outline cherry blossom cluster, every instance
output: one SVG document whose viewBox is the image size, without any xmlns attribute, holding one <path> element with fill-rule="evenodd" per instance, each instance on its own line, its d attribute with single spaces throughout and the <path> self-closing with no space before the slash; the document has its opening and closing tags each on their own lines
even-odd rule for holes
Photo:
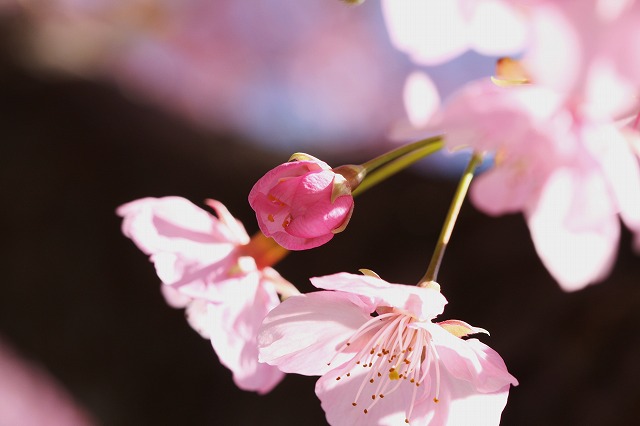
<svg viewBox="0 0 640 426">
<path fill-rule="evenodd" d="M 288 373 L 320 376 L 314 389 L 331 425 L 498 425 L 511 387 L 518 384 L 497 352 L 476 338 L 489 332 L 460 320 L 438 320 L 447 302 L 436 276 L 467 190 L 475 206 L 490 215 L 523 212 L 540 259 L 563 289 L 573 291 L 604 279 L 613 267 L 623 222 L 640 240 L 639 94 L 640 80 L 640 1 L 630 0 L 474 0 L 381 0 L 392 43 L 420 66 L 444 63 L 471 49 L 485 55 L 520 55 L 521 59 L 502 58 L 493 77 L 471 82 L 441 102 L 436 87 L 423 72 L 408 77 L 405 91 L 407 112 L 415 132 L 434 136 L 401 146 L 360 165 L 333 167 L 311 155 L 298 153 L 260 178 L 247 198 L 255 213 L 261 231 L 252 238 L 219 201 L 207 200 L 216 216 L 179 197 L 145 198 L 120 206 L 124 232 L 153 261 L 168 304 L 185 309 L 189 325 L 210 341 L 221 362 L 231 370 L 238 388 L 267 393 Z M 457 188 L 426 274 L 414 285 L 388 283 L 371 270 L 310 278 L 317 291 L 302 294 L 271 267 L 290 251 L 308 250 L 330 242 L 335 234 L 346 230 L 355 205 L 354 197 L 416 161 L 441 149 L 452 151 L 467 149 L 473 153 Z M 480 162 L 492 160 L 492 167 L 471 184 Z"/>
<path fill-rule="evenodd" d="M 545 0 L 405 1 L 382 0 L 392 42 L 418 64 L 431 65 L 442 63 L 472 49 L 484 54 L 499 55 L 521 54 L 520 68 L 502 67 L 504 74 L 493 81 L 486 79 L 470 82 L 455 93 L 441 105 L 436 89 L 425 74 L 413 74 L 407 79 L 406 102 L 409 118 L 422 130 L 446 133 L 446 147 L 455 150 L 465 147 L 494 155 L 495 168 L 479 178 L 470 195 L 476 207 L 491 215 L 522 212 L 526 218 L 536 250 L 549 271 L 566 291 L 574 291 L 607 277 L 615 259 L 620 233 L 620 218 L 635 235 L 640 235 L 640 188 L 638 123 L 640 76 L 640 2 L 633 0 L 549 1 Z"/>
</svg>

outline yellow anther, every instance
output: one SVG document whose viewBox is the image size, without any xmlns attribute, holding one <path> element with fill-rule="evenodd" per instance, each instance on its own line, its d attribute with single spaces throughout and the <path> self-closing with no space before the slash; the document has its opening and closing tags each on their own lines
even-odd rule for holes
<svg viewBox="0 0 640 426">
<path fill-rule="evenodd" d="M 389 374 L 389 379 L 392 380 L 398 380 L 400 377 L 398 373 L 395 369 L 391 369 L 391 370 Z"/>
</svg>

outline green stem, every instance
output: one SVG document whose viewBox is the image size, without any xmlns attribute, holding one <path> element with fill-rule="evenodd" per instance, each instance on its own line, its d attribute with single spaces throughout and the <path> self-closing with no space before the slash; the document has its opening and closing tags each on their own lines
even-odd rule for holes
<svg viewBox="0 0 640 426">
<path fill-rule="evenodd" d="M 432 257 L 427 270 L 423 278 L 419 281 L 418 286 L 423 287 L 428 286 L 430 282 L 436 281 L 438 272 L 444 255 L 445 250 L 448 244 L 460 210 L 477 167 L 482 161 L 482 155 L 474 153 L 467 166 L 462 176 L 455 193 L 447 215 Z"/>
<path fill-rule="evenodd" d="M 437 136 L 406 145 L 382 155 L 367 162 L 362 165 L 366 172 L 366 176 L 353 192 L 352 195 L 355 196 L 363 192 L 373 186 L 383 181 L 413 164 L 423 158 L 439 150 L 444 146 L 443 136 Z"/>
<path fill-rule="evenodd" d="M 366 170 L 369 173 L 382 166 L 396 159 L 416 150 L 421 148 L 443 140 L 443 136 L 439 135 L 402 146 L 394 150 L 390 151 L 364 163 L 362 165 Z"/>
</svg>

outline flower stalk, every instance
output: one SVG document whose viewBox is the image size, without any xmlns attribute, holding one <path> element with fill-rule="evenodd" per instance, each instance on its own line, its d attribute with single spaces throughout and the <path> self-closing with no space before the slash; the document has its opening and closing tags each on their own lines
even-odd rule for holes
<svg viewBox="0 0 640 426">
<path fill-rule="evenodd" d="M 363 170 L 364 180 L 354 189 L 352 194 L 355 196 L 408 167 L 423 158 L 441 149 L 444 144 L 443 136 L 436 136 L 405 145 L 366 162 L 361 165 Z"/>
<path fill-rule="evenodd" d="M 239 247 L 241 255 L 254 257 L 257 267 L 261 269 L 275 265 L 277 263 L 285 257 L 290 251 L 280 245 L 273 239 L 265 236 L 260 230 L 251 237 L 250 243 Z"/>
<path fill-rule="evenodd" d="M 437 276 L 446 248 L 448 244 L 460 210 L 477 167 L 481 164 L 483 158 L 481 154 L 474 153 L 471 158 L 462 176 L 455 193 L 440 234 L 433 254 L 426 273 L 417 285 L 420 287 L 427 287 L 433 282 L 437 280 Z"/>
</svg>

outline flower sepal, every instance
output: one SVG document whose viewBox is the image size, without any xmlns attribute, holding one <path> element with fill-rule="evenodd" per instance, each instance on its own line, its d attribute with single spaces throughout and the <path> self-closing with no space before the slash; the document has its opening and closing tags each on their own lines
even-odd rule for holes
<svg viewBox="0 0 640 426">
<path fill-rule="evenodd" d="M 464 321 L 458 320 L 444 320 L 446 321 L 438 322 L 437 324 L 453 335 L 460 338 L 470 336 L 470 335 L 483 333 L 489 335 L 491 334 L 486 330 L 482 328 L 472 326 Z"/>
</svg>

